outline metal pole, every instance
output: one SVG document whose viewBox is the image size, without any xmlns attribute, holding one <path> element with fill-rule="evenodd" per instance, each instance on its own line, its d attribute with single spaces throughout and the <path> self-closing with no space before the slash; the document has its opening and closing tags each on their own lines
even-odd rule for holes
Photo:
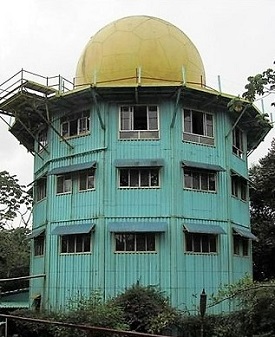
<svg viewBox="0 0 275 337">
<path fill-rule="evenodd" d="M 207 294 L 206 296 L 205 290 L 204 288 L 200 296 L 200 310 L 201 320 L 201 324 L 200 337 L 204 337 L 204 318 L 206 310 Z"/>
<path fill-rule="evenodd" d="M 8 320 L 6 317 L 5 322 L 5 337 L 9 336 L 8 335 L 8 323 L 7 325 Z"/>
</svg>

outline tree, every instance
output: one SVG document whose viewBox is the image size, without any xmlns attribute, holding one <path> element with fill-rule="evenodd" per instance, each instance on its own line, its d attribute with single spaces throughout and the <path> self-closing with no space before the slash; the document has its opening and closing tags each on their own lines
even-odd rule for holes
<svg viewBox="0 0 275 337">
<path fill-rule="evenodd" d="M 27 227 L 30 218 L 31 202 L 32 202 L 31 197 L 27 192 L 24 186 L 19 184 L 18 180 L 15 176 L 11 176 L 7 171 L 2 171 L 0 174 L 0 278 L 7 278 L 29 275 L 29 259 L 30 255 L 27 237 L 30 231 Z M 20 288 L 26 286 L 25 282 L 1 282 L 2 291 Z M 13 228 L 12 222 L 17 216 L 20 220 L 20 224 L 21 226 Z"/>
<path fill-rule="evenodd" d="M 27 239 L 27 235 L 31 232 L 28 228 L 24 227 L 16 227 L 18 228 L 6 229 L 4 228 L 0 230 L 0 278 L 8 278 L 24 276 L 29 275 L 29 270 L 30 250 L 29 243 Z M 13 289 L 18 289 L 27 286 L 27 282 L 17 281 L 11 282 L 2 282 L 0 285 L 2 287 L 2 291 L 7 291 Z"/>
<path fill-rule="evenodd" d="M 30 214 L 31 204 L 31 196 L 28 194 L 24 185 L 20 185 L 16 176 L 12 176 L 6 171 L 1 171 L 0 174 L 0 228 L 5 226 L 16 217 L 19 216 L 22 223 L 27 226 L 29 220 L 29 216 L 26 217 L 26 215 Z"/>
<path fill-rule="evenodd" d="M 254 275 L 257 280 L 270 279 L 275 277 L 275 174 L 275 140 L 273 140 L 269 151 L 266 156 L 259 160 L 259 164 L 253 166 L 250 170 L 250 178 L 252 185 L 250 190 L 251 210 L 251 222 L 253 231 L 259 240 L 253 244 Z"/>
<path fill-rule="evenodd" d="M 275 93 L 275 70 L 270 68 L 266 69 L 268 70 L 263 71 L 263 73 L 248 77 L 248 82 L 245 87 L 246 91 L 246 92 L 243 93 L 243 97 L 248 100 L 252 102 L 256 99 L 256 95 L 262 96 L 266 94 Z M 275 102 L 273 102 L 272 105 L 275 106 Z"/>
</svg>

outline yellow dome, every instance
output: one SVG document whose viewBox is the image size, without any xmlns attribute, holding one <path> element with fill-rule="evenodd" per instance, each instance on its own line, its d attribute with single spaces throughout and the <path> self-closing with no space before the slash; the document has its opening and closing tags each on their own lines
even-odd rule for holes
<svg viewBox="0 0 275 337">
<path fill-rule="evenodd" d="M 80 58 L 77 66 L 75 82 L 76 86 L 90 85 L 114 87 L 121 86 L 133 86 L 139 84 L 143 86 L 166 85 L 178 85 L 184 82 L 189 86 L 197 86 L 205 83 L 205 73 L 203 64 L 198 51 L 190 39 L 179 29 L 170 23 L 158 18 L 146 16 L 132 16 L 120 19 L 111 23 L 103 28 L 90 39 L 83 52 Z"/>
</svg>

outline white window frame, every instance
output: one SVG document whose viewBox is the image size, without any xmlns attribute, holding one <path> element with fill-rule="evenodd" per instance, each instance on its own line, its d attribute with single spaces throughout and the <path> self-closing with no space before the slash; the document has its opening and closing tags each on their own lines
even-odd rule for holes
<svg viewBox="0 0 275 337">
<path fill-rule="evenodd" d="M 243 159 L 244 157 L 244 153 L 245 149 L 244 144 L 244 133 L 240 128 L 236 126 L 232 131 L 232 152 L 238 157 Z"/>
<path fill-rule="evenodd" d="M 72 186 L 73 182 L 72 178 L 72 174 L 71 173 L 69 174 L 57 175 L 56 178 L 56 194 L 58 195 L 63 194 L 67 194 L 72 193 Z M 59 190 L 59 188 L 62 184 L 62 191 Z M 58 181 L 61 180 L 61 182 Z"/>
<path fill-rule="evenodd" d="M 156 189 L 160 188 L 160 168 L 158 167 L 127 167 L 123 168 L 118 168 L 118 187 L 121 189 Z M 128 184 L 123 186 L 122 181 L 122 171 L 128 171 Z M 142 174 L 147 172 L 148 176 L 148 185 L 144 185 L 142 182 Z M 157 175 L 157 185 L 153 184 L 152 181 L 154 173 L 154 170 Z M 136 173 L 137 173 L 137 177 L 136 182 L 138 182 L 134 185 L 133 186 L 131 180 L 133 181 L 134 176 L 132 176 Z"/>
<path fill-rule="evenodd" d="M 60 235 L 60 254 L 76 254 L 91 253 L 92 251 L 92 235 L 91 231 L 88 233 L 82 233 L 72 234 Z M 86 246 L 87 242 L 85 242 L 85 240 L 89 241 L 88 245 L 89 247 Z M 79 242 L 80 244 L 80 250 L 79 247 Z"/>
<path fill-rule="evenodd" d="M 119 139 L 128 140 L 135 139 L 144 140 L 155 139 L 159 139 L 159 109 L 157 105 L 139 105 L 129 106 L 119 106 Z M 136 128 L 135 125 L 136 118 L 135 117 L 135 110 L 141 109 L 146 107 L 146 128 L 142 129 Z"/>
<path fill-rule="evenodd" d="M 115 252 L 122 253 L 138 253 L 142 252 L 147 253 L 155 253 L 156 251 L 156 233 L 154 232 L 143 232 L 139 233 L 131 232 L 125 232 L 123 233 L 114 233 L 115 247 Z M 144 242 L 144 249 L 139 249 L 138 245 L 138 238 L 142 238 L 143 236 Z M 122 248 L 118 249 L 118 240 L 120 238 L 121 247 Z M 150 240 L 151 240 L 155 241 L 152 243 L 153 247 L 150 247 Z M 129 238 L 132 237 L 131 239 Z"/>
<path fill-rule="evenodd" d="M 200 233 L 193 233 L 185 231 L 185 253 L 200 254 L 217 254 L 218 252 L 218 235 L 216 234 Z M 214 248 L 210 246 L 214 244 Z"/>
<path fill-rule="evenodd" d="M 217 172 L 215 171 L 185 166 L 183 169 L 183 183 L 184 189 L 195 191 L 216 193 L 217 191 Z M 207 188 L 203 188 L 204 184 L 203 183 L 203 177 L 204 175 L 207 179 Z M 211 175 L 213 178 L 212 182 L 213 181 L 215 186 L 214 190 L 210 188 L 211 184 Z M 187 185 L 187 176 L 190 180 L 190 184 Z M 196 178 L 198 179 L 196 185 Z M 190 174 L 186 174 L 190 172 Z"/>
<path fill-rule="evenodd" d="M 61 135 L 65 138 L 69 138 L 86 135 L 90 133 L 90 111 L 86 110 L 74 114 L 65 116 L 61 118 L 60 122 L 61 130 Z M 74 128 L 76 132 L 72 134 L 72 129 L 73 124 L 77 124 Z"/>
<path fill-rule="evenodd" d="M 193 109 L 189 109 L 185 108 L 182 113 L 183 117 L 183 141 L 197 143 L 211 146 L 215 145 L 215 127 L 214 123 L 215 123 L 214 115 L 211 113 Z M 202 119 L 202 123 L 201 127 L 203 131 L 199 133 L 194 130 L 195 118 L 195 114 L 201 114 Z M 207 117 L 209 118 L 211 115 L 211 122 L 209 125 Z M 189 121 L 187 121 L 188 115 L 189 113 Z"/>
<path fill-rule="evenodd" d="M 90 170 L 80 171 L 78 177 L 78 181 L 79 191 L 82 192 L 91 190 L 95 190 L 95 169 L 88 169 Z M 82 180 L 83 178 L 83 182 Z M 86 186 L 83 186 L 84 185 Z"/>
</svg>

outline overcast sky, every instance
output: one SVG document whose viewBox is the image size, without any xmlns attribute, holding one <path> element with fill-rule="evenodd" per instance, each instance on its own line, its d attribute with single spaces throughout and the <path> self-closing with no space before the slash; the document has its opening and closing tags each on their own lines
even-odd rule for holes
<svg viewBox="0 0 275 337">
<path fill-rule="evenodd" d="M 168 21 L 180 28 L 193 42 L 199 51 L 205 66 L 207 82 L 209 86 L 218 88 L 218 75 L 221 75 L 222 91 L 231 94 L 242 94 L 248 76 L 253 75 L 273 66 L 275 59 L 275 0 L 107 0 L 10 0 L 1 2 L 1 9 L 0 30 L 1 34 L 0 51 L 0 84 L 23 68 L 32 72 L 47 76 L 61 75 L 70 80 L 74 78 L 77 62 L 83 49 L 91 36 L 108 23 L 129 15 L 146 15 L 155 16 Z M 21 183 L 27 184 L 32 181 L 33 158 L 8 131 L 7 125 L 0 119 L 0 170 L 6 170 L 13 174 L 17 175 Z M 266 154 L 272 139 L 275 135 L 273 129 L 264 142 L 250 157 L 250 162 L 254 162 Z M 272 113 L 271 101 L 270 97 L 264 100 L 265 112 Z M 275 119 L 275 110 L 273 114 Z"/>
</svg>

